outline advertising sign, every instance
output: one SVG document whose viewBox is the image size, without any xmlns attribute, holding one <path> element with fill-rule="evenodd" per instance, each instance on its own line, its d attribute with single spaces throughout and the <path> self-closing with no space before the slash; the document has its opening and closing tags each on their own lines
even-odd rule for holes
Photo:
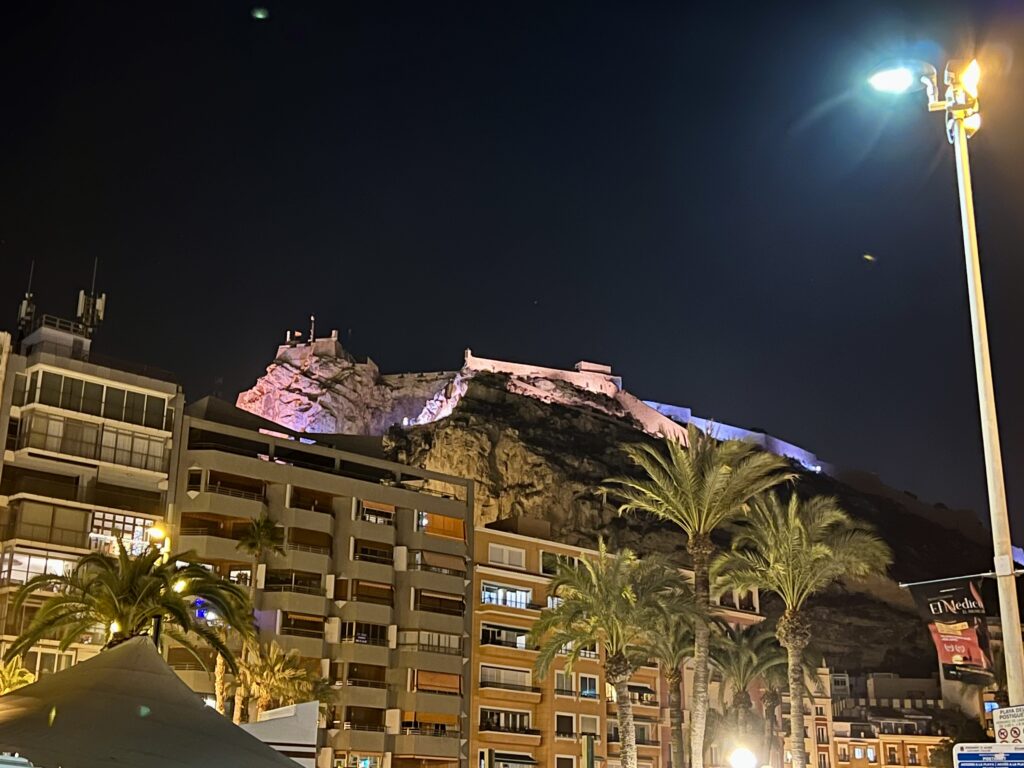
<svg viewBox="0 0 1024 768">
<path fill-rule="evenodd" d="M 984 607 L 977 580 L 963 579 L 932 584 L 911 585 L 911 590 L 922 618 L 926 621 L 938 654 L 944 679 L 961 681 L 967 684 L 984 686 L 992 683 L 993 677 Z"/>
</svg>

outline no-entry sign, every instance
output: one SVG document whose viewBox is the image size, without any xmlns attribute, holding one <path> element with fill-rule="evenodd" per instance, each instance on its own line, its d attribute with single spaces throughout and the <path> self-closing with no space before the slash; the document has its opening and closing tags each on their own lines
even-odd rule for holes
<svg viewBox="0 0 1024 768">
<path fill-rule="evenodd" d="M 1024 744 L 1024 705 L 997 709 L 993 711 L 993 724 L 997 743 L 1004 744 Z"/>
</svg>

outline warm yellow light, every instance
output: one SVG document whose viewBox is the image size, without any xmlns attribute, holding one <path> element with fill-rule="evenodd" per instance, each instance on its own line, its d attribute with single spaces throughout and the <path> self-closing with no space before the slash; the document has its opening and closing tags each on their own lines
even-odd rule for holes
<svg viewBox="0 0 1024 768">
<path fill-rule="evenodd" d="M 121 632 L 121 627 L 120 623 L 116 620 L 115 620 L 110 623 L 109 627 L 109 631 L 111 635 L 115 635 Z"/>
<path fill-rule="evenodd" d="M 147 529 L 147 534 L 149 538 L 155 541 L 163 540 L 167 534 L 165 530 L 159 525 L 154 525 Z"/>
<path fill-rule="evenodd" d="M 976 112 L 964 118 L 963 123 L 969 135 L 973 135 L 981 126 L 981 114 Z"/>
<path fill-rule="evenodd" d="M 728 762 L 732 768 L 757 768 L 757 759 L 753 752 L 744 747 L 738 747 L 729 755 Z"/>
<path fill-rule="evenodd" d="M 976 59 L 973 59 L 961 75 L 961 81 L 967 93 L 973 98 L 978 98 L 978 88 L 981 74 L 979 65 Z"/>
<path fill-rule="evenodd" d="M 172 584 L 172 588 L 174 592 L 179 593 L 183 592 L 187 588 L 188 584 L 185 579 L 178 579 Z"/>
</svg>

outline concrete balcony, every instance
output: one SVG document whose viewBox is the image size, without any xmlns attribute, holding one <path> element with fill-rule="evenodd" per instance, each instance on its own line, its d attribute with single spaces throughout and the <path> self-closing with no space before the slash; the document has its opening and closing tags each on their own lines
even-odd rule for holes
<svg viewBox="0 0 1024 768">
<path fill-rule="evenodd" d="M 286 508 L 275 514 L 275 519 L 278 524 L 286 528 L 296 527 L 330 534 L 334 533 L 335 522 L 332 515 L 321 511 L 315 511 L 297 508 Z"/>
<path fill-rule="evenodd" d="M 456 731 L 445 735 L 434 735 L 433 731 L 420 728 L 403 728 L 394 738 L 394 746 L 393 755 L 401 756 L 431 757 L 457 759 L 460 751 L 460 736 Z"/>
<path fill-rule="evenodd" d="M 354 559 L 345 563 L 343 568 L 344 574 L 347 578 L 389 584 L 393 582 L 395 572 L 393 565 L 365 560 L 358 560 Z"/>
<path fill-rule="evenodd" d="M 313 594 L 301 591 L 296 587 L 277 587 L 269 586 L 262 591 L 261 606 L 262 610 L 269 610 L 278 609 L 292 612 L 323 616 L 328 615 L 328 600 L 321 594 Z"/>
<path fill-rule="evenodd" d="M 276 558 L 275 566 L 285 569 L 318 573 L 329 573 L 333 571 L 333 559 L 329 549 L 298 544 L 287 543 L 285 547 L 285 556 Z"/>
<path fill-rule="evenodd" d="M 405 629 L 416 629 L 446 633 L 461 633 L 464 628 L 464 619 L 462 615 L 440 613 L 424 610 L 413 610 L 403 606 L 399 613 L 399 624 Z"/>
<path fill-rule="evenodd" d="M 232 495 L 227 492 L 215 492 L 209 490 L 199 492 L 193 500 L 187 493 L 182 497 L 179 503 L 179 514 L 198 513 L 213 514 L 254 520 L 267 510 L 266 500 L 254 494 L 244 494 Z"/>
<path fill-rule="evenodd" d="M 394 545 L 395 541 L 395 529 L 393 525 L 384 525 L 361 520 L 351 521 L 351 532 L 353 537 L 360 540 L 371 541 L 386 544 Z"/>
<path fill-rule="evenodd" d="M 349 750 L 367 753 L 372 752 L 381 753 L 385 751 L 386 736 L 383 725 L 376 729 L 370 729 L 345 723 L 339 723 L 341 728 L 328 730 L 328 741 L 330 746 L 337 750 Z"/>
<path fill-rule="evenodd" d="M 542 733 L 539 729 L 523 728 L 510 729 L 491 724 L 480 723 L 478 729 L 479 734 L 489 743 L 499 742 L 509 748 L 528 747 L 540 746 Z"/>
<path fill-rule="evenodd" d="M 311 658 L 323 658 L 324 642 L 321 637 L 315 637 L 292 634 L 296 630 L 283 630 L 280 634 L 273 636 L 285 650 L 297 649 L 302 657 Z"/>
<path fill-rule="evenodd" d="M 394 609 L 390 606 L 356 600 L 348 600 L 340 607 L 340 614 L 343 620 L 364 622 L 374 624 L 390 625 L 396 623 L 393 621 Z M 340 604 L 343 601 L 335 601 Z"/>
<path fill-rule="evenodd" d="M 461 651 L 455 654 L 432 652 L 424 649 L 430 646 L 400 645 L 398 649 L 398 666 L 413 669 L 426 669 L 453 674 L 461 674 L 464 665 Z"/>
<path fill-rule="evenodd" d="M 429 589 L 456 594 L 463 594 L 465 587 L 465 576 L 439 572 L 440 571 L 418 564 L 411 564 L 408 571 L 401 575 L 402 581 L 415 588 Z"/>
<path fill-rule="evenodd" d="M 237 549 L 237 541 L 229 538 L 189 532 L 196 529 L 183 528 L 181 533 L 176 543 L 176 548 L 181 551 L 194 550 L 201 559 L 246 562 L 251 558 L 247 555 Z"/>
<path fill-rule="evenodd" d="M 353 661 L 380 666 L 389 666 L 390 656 L 390 649 L 385 645 L 351 642 L 342 642 L 330 644 L 330 659 L 337 661 L 349 662 Z"/>
<path fill-rule="evenodd" d="M 188 665 L 180 664 L 174 666 L 174 671 L 180 679 L 194 691 L 198 693 L 214 694 L 214 683 L 212 677 L 212 670 L 209 672 L 203 669 L 202 666 L 197 663 Z"/>
<path fill-rule="evenodd" d="M 356 680 L 346 680 L 340 689 L 340 704 L 355 704 L 361 707 L 367 707 L 379 709 L 387 709 L 388 691 L 385 683 L 381 682 Z"/>
</svg>

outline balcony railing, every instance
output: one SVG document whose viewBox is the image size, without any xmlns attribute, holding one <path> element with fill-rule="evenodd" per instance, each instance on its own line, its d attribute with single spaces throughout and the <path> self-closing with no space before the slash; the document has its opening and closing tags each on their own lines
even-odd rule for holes
<svg viewBox="0 0 1024 768">
<path fill-rule="evenodd" d="M 266 584 L 263 591 L 269 593 L 279 593 L 286 592 L 303 594 L 323 597 L 325 595 L 325 591 L 323 587 L 318 585 L 317 586 L 296 584 Z"/>
<path fill-rule="evenodd" d="M 368 603 L 372 604 L 385 605 L 389 607 L 393 607 L 393 596 L 386 596 L 367 594 L 354 594 L 350 599 L 354 602 Z"/>
<path fill-rule="evenodd" d="M 385 724 L 368 724 L 356 723 L 345 721 L 343 724 L 343 730 L 351 731 L 385 732 Z"/>
<path fill-rule="evenodd" d="M 511 683 L 494 680 L 480 680 L 480 688 L 493 688 L 505 690 L 518 691 L 534 693 L 540 693 L 540 688 L 535 686 L 522 684 Z"/>
<path fill-rule="evenodd" d="M 537 650 L 537 646 L 531 646 L 522 644 L 515 640 L 508 640 L 492 637 L 482 637 L 480 643 L 482 645 L 497 646 L 522 650 L 529 650 L 533 651 Z"/>
<path fill-rule="evenodd" d="M 323 639 L 324 635 L 324 628 L 319 629 L 289 626 L 283 626 L 281 629 L 281 635 L 287 635 L 319 639 Z"/>
<path fill-rule="evenodd" d="M 345 680 L 345 685 L 350 686 L 369 688 L 383 689 L 387 689 L 387 684 L 385 681 L 359 678 L 349 678 Z"/>
<path fill-rule="evenodd" d="M 445 605 L 434 603 L 424 604 L 417 602 L 416 606 L 416 610 L 454 616 L 464 616 L 464 606 L 460 605 Z"/>
<path fill-rule="evenodd" d="M 331 547 L 319 545 L 311 545 L 289 542 L 284 545 L 287 551 L 295 551 L 306 552 L 315 554 L 330 555 L 331 553 Z"/>
<path fill-rule="evenodd" d="M 382 549 L 363 548 L 355 552 L 353 559 L 360 561 L 389 565 L 393 565 L 393 552 Z"/>
<path fill-rule="evenodd" d="M 205 490 L 208 492 L 232 497 L 246 499 L 265 503 L 266 501 L 264 493 L 250 490 L 244 490 L 222 485 L 216 482 L 214 483 L 208 483 Z"/>
<path fill-rule="evenodd" d="M 423 736 L 457 739 L 461 737 L 460 731 L 454 729 L 450 730 L 442 728 L 433 727 L 427 724 L 416 726 L 402 727 L 400 732 L 402 735 Z"/>
<path fill-rule="evenodd" d="M 3 534 L 5 539 L 23 539 L 79 548 L 88 548 L 88 536 L 86 532 L 16 521 L 5 527 Z"/>
<path fill-rule="evenodd" d="M 342 637 L 340 640 L 341 643 L 348 643 L 381 646 L 388 646 L 388 641 L 386 637 L 372 637 L 363 635 L 365 636 Z"/>
<path fill-rule="evenodd" d="M 479 730 L 483 732 L 494 732 L 511 734 L 532 735 L 541 735 L 541 730 L 524 726 L 509 726 L 491 722 L 481 721 L 479 724 Z"/>
<path fill-rule="evenodd" d="M 419 651 L 424 652 L 461 656 L 463 648 L 424 643 L 416 643 L 414 644 L 404 644 L 400 647 L 409 648 L 415 648 Z"/>
<path fill-rule="evenodd" d="M 466 573 L 466 569 L 456 569 L 438 566 L 430 565 L 423 563 L 414 563 L 409 566 L 409 570 L 422 571 L 454 576 L 459 577 L 465 577 Z"/>
</svg>

